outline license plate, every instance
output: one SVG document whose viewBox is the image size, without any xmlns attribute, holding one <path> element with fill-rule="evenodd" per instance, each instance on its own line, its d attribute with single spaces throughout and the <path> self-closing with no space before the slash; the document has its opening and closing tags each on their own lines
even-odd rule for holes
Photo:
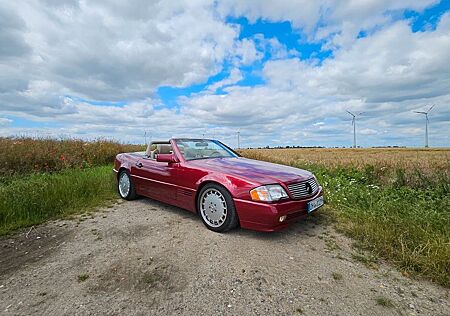
<svg viewBox="0 0 450 316">
<path fill-rule="evenodd" d="M 321 196 L 307 203 L 307 209 L 308 213 L 310 213 L 320 207 L 324 204 L 324 201 L 323 196 Z"/>
</svg>

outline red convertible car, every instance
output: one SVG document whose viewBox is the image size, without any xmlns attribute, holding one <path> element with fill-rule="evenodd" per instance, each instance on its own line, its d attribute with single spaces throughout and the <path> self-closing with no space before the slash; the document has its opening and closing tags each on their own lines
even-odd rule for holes
<svg viewBox="0 0 450 316">
<path fill-rule="evenodd" d="M 302 218 L 323 205 L 322 188 L 315 177 L 311 172 L 291 167 L 244 158 L 220 141 L 207 139 L 186 139 L 176 138 L 169 141 L 156 141 L 149 144 L 146 152 L 126 153 L 116 155 L 114 171 L 117 175 L 118 191 L 121 197 L 127 200 L 133 199 L 140 195 L 164 202 L 199 214 L 206 227 L 217 232 L 223 232 L 239 226 L 260 231 L 275 231 L 287 227 L 289 223 Z"/>
</svg>

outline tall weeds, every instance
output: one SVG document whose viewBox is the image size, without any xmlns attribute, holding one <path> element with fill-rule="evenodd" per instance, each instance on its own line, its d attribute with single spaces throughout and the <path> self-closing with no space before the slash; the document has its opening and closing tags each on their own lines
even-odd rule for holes
<svg viewBox="0 0 450 316">
<path fill-rule="evenodd" d="M 393 263 L 406 273 L 423 276 L 446 286 L 450 286 L 450 173 L 449 150 L 414 150 L 400 150 L 396 151 L 380 149 L 358 149 L 353 153 L 346 149 L 344 156 L 342 150 L 325 150 L 327 154 L 313 155 L 316 150 L 292 149 L 290 150 L 245 150 L 241 152 L 246 157 L 291 165 L 300 168 L 309 169 L 315 173 L 324 189 L 328 207 L 326 212 L 334 221 L 338 229 L 358 240 L 360 246 Z M 368 153 L 364 164 L 364 150 Z M 409 158 L 402 157 L 399 153 Z"/>
<path fill-rule="evenodd" d="M 114 158 L 118 153 L 144 150 L 143 146 L 124 144 L 103 140 L 88 142 L 80 140 L 66 140 L 19 138 L 0 138 L 0 235 L 8 233 L 18 228 L 40 223 L 50 218 L 55 218 L 78 212 L 83 212 L 88 208 L 99 205 L 116 196 L 114 181 L 112 170 Z"/>
<path fill-rule="evenodd" d="M 113 163 L 115 155 L 121 152 L 128 152 L 145 150 L 143 146 L 125 144 L 104 140 L 98 140 L 91 142 L 87 142 L 74 139 L 70 140 L 64 139 L 60 140 L 50 139 L 16 138 L 0 138 L 0 178 L 3 178 L 14 175 L 28 174 L 38 172 L 51 172 L 74 168 L 86 168 L 94 166 L 100 166 Z"/>
<path fill-rule="evenodd" d="M 71 213 L 82 212 L 91 207 L 96 206 L 116 197 L 113 175 L 111 165 L 101 167 L 94 167 L 83 170 L 77 170 L 71 169 L 52 174 L 42 173 L 19 177 L 5 184 L 0 185 L 0 235 L 10 232 L 15 229 L 40 223 L 48 219 L 60 217 Z"/>
</svg>

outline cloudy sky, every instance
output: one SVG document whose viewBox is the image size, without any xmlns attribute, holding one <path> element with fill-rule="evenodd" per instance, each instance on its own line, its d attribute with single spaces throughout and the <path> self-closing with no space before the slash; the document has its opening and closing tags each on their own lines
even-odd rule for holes
<svg viewBox="0 0 450 316">
<path fill-rule="evenodd" d="M 357 120 L 358 142 L 361 146 L 383 146 L 388 145 L 423 146 L 425 117 L 414 113 L 436 105 L 430 114 L 430 146 L 450 146 L 450 1 L 422 0 L 325 0 L 321 1 L 297 0 L 260 1 L 256 0 L 209 1 L 205 0 L 167 1 L 147 1 L 19 0 L 0 2 L 0 136 L 16 135 L 91 138 L 106 137 L 128 142 L 142 143 L 146 137 L 160 139 L 176 136 L 219 138 L 231 146 L 236 146 L 236 131 L 241 131 L 241 146 L 289 145 L 314 146 L 350 146 L 352 142 L 351 118 L 346 111 L 364 112 Z"/>
</svg>

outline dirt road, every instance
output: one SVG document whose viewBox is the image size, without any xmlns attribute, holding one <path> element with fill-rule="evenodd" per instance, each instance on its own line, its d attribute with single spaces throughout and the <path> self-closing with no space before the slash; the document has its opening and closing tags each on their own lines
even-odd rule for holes
<svg viewBox="0 0 450 316">
<path fill-rule="evenodd" d="M 52 222 L 21 233 L 13 237 L 0 239 L 0 315 L 88 315 L 92 314 L 205 315 L 450 315 L 449 290 L 423 281 L 412 280 L 403 276 L 391 267 L 382 263 L 368 268 L 363 262 L 368 258 L 357 254 L 351 246 L 351 241 L 337 233 L 318 216 L 304 222 L 300 222 L 283 232 L 268 234 L 239 229 L 225 234 L 218 234 L 207 230 L 196 216 L 185 211 L 145 199 L 130 202 L 119 202 L 111 208 L 102 209 L 91 217 Z"/>
</svg>

